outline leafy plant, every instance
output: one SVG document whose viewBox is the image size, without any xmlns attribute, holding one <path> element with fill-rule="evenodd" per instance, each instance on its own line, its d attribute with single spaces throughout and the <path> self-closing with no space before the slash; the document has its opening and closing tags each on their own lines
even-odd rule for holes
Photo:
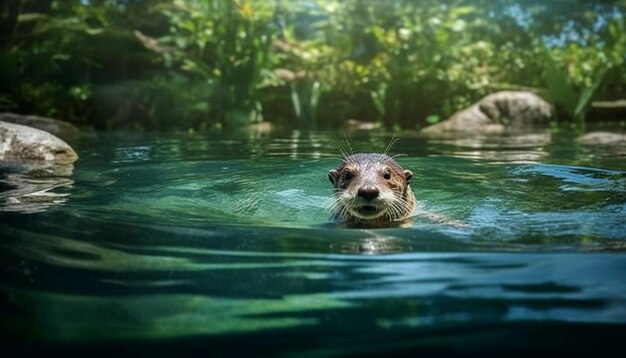
<svg viewBox="0 0 626 358">
<path fill-rule="evenodd" d="M 609 68 L 604 68 L 598 71 L 596 78 L 592 85 L 586 88 L 577 97 L 573 86 L 563 72 L 559 70 L 550 52 L 546 50 L 544 53 L 546 66 L 546 71 L 547 93 L 552 102 L 556 104 L 562 108 L 568 117 L 574 121 L 580 131 L 584 131 L 586 114 L 594 97 L 600 89 Z"/>
<path fill-rule="evenodd" d="M 7 0 L 0 9 L 0 108 L 21 112 L 48 115 L 104 127 L 167 129 L 240 128 L 264 118 L 291 127 L 325 128 L 338 126 L 348 119 L 383 123 L 388 127 L 416 128 L 445 118 L 490 92 L 503 89 L 547 87 L 566 115 L 582 127 L 593 98 L 618 99 L 626 96 L 626 54 L 625 7 L 624 1 L 555 1 L 527 0 L 522 4 L 515 0 L 405 0 L 383 1 L 345 0 L 97 0 L 45 0 L 39 1 Z"/>
<path fill-rule="evenodd" d="M 187 74 L 191 81 L 202 81 L 213 85 L 217 90 L 206 93 L 206 102 L 213 104 L 212 108 L 220 110 L 216 114 L 220 123 L 231 128 L 239 127 L 259 120 L 262 108 L 258 99 L 257 88 L 266 74 L 269 63 L 269 53 L 275 30 L 268 25 L 272 10 L 262 1 L 240 1 L 228 0 L 186 1 L 176 0 L 168 4 L 164 4 L 154 8 L 170 20 L 170 33 L 158 39 L 164 63 L 167 67 Z"/>
</svg>

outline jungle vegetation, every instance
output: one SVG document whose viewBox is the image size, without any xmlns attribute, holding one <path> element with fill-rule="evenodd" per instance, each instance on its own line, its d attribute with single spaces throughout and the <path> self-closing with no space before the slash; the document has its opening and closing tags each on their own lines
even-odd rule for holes
<svg viewBox="0 0 626 358">
<path fill-rule="evenodd" d="M 559 107 L 559 120 L 583 122 L 592 99 L 614 100 L 626 97 L 626 1 L 536 0 L 120 0 L 2 0 L 0 11 L 0 111 L 38 114 L 102 128 L 207 130 L 236 128 L 261 121 L 294 128 L 336 128 L 349 119 L 380 123 L 387 127 L 418 128 L 440 120 L 492 92 L 504 89 L 523 89 L 537 92 Z"/>
</svg>

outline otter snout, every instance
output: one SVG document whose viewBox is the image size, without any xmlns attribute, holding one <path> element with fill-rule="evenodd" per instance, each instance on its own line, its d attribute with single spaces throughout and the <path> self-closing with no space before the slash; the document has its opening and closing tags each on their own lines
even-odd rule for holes
<svg viewBox="0 0 626 358">
<path fill-rule="evenodd" d="M 378 188 L 374 186 L 370 185 L 368 186 L 361 186 L 358 190 L 357 194 L 359 197 L 368 201 L 371 201 L 379 197 L 380 192 Z"/>
</svg>

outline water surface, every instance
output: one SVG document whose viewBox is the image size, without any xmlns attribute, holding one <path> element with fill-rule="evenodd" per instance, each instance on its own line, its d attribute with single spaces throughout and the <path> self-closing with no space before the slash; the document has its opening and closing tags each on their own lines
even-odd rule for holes
<svg viewBox="0 0 626 358">
<path fill-rule="evenodd" d="M 550 349 L 564 354 L 591 351 L 612 346 L 626 331 L 626 180 L 624 147 L 591 148 L 575 145 L 569 135 L 427 140 L 408 133 L 392 149 L 401 164 L 414 172 L 412 187 L 423 210 L 452 218 L 465 226 L 447 225 L 416 216 L 409 227 L 380 229 L 346 229 L 328 222 L 324 206 L 332 190 L 325 173 L 339 162 L 330 133 L 222 137 L 209 135 L 101 133 L 75 143 L 80 156 L 72 175 L 36 175 L 3 168 L 0 177 L 1 330 L 9 342 L 23 350 L 52 349 L 85 352 L 106 348 L 129 353 L 136 347 L 164 350 L 213 350 L 238 355 L 353 355 L 419 351 L 437 353 L 523 352 Z M 391 138 L 382 134 L 355 134 L 349 138 L 356 151 L 382 151 Z"/>
</svg>

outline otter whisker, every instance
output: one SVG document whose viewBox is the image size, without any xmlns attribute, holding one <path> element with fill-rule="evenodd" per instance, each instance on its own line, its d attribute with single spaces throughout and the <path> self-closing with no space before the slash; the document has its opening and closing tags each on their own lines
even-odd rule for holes
<svg viewBox="0 0 626 358">
<path fill-rule="evenodd" d="M 349 156 L 349 154 L 340 142 L 335 138 L 332 139 L 338 150 L 341 157 L 341 161 L 345 162 Z"/>
<path fill-rule="evenodd" d="M 387 218 L 388 216 L 390 221 L 393 221 L 393 217 L 395 216 L 395 211 L 394 202 L 389 202 L 391 203 L 386 203 L 385 207 L 387 216 Z"/>
<path fill-rule="evenodd" d="M 394 160 L 395 160 L 395 158 L 399 157 L 408 156 L 408 154 L 404 153 L 397 153 L 399 154 L 395 154 L 389 157 Z"/>
<path fill-rule="evenodd" d="M 342 162 L 346 159 L 342 156 L 324 156 L 324 158 L 326 158 L 338 160 Z"/>
<path fill-rule="evenodd" d="M 337 147 L 341 156 L 341 161 L 347 163 L 352 163 L 351 158 L 354 153 L 352 148 L 347 138 L 344 133 L 344 139 L 346 143 L 347 147 L 347 149 L 337 138 L 333 138 L 333 141 Z"/>
<path fill-rule="evenodd" d="M 397 201 L 394 201 L 391 205 L 393 215 L 393 219 L 392 220 L 394 221 L 400 217 L 402 212 L 402 209 L 401 202 Z"/>
<path fill-rule="evenodd" d="M 324 206 L 324 211 L 332 213 L 332 212 L 336 211 L 336 207 L 339 205 L 339 201 L 335 199 L 331 200 L 329 200 Z"/>
<path fill-rule="evenodd" d="M 329 212 L 332 213 L 336 212 L 338 208 L 341 204 L 341 201 L 339 193 L 335 193 L 326 201 L 324 206 L 325 206 L 324 210 Z"/>
<path fill-rule="evenodd" d="M 399 137 L 396 137 L 396 135 L 394 132 L 390 141 L 387 145 L 383 152 L 383 154 L 388 155 L 389 152 L 393 146 L 399 139 Z"/>
<path fill-rule="evenodd" d="M 343 136 L 347 146 L 349 150 L 350 155 L 354 154 L 354 152 L 345 133 L 344 132 Z"/>
<path fill-rule="evenodd" d="M 342 221 L 346 221 L 350 216 L 349 215 L 349 208 L 346 206 L 341 206 L 339 213 L 339 217 L 340 217 Z"/>
</svg>

